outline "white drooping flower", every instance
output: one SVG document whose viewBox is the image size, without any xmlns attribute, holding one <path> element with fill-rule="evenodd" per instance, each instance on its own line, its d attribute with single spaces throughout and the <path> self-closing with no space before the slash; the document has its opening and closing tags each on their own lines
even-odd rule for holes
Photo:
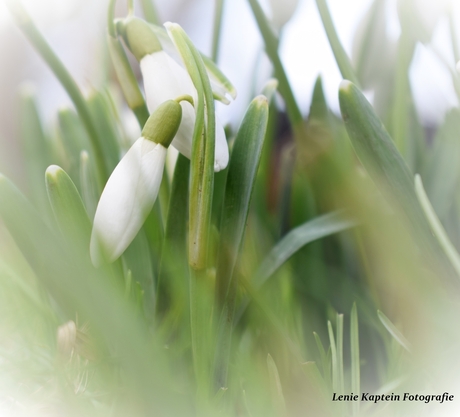
<svg viewBox="0 0 460 417">
<path fill-rule="evenodd" d="M 164 168 L 168 146 L 175 135 L 180 124 L 182 111 L 180 104 L 173 100 L 168 100 L 159 107 L 149 118 L 142 132 L 142 136 L 135 142 L 122 159 L 112 173 L 104 188 L 96 210 L 91 238 L 90 251 L 92 261 L 95 266 L 116 260 L 127 248 L 139 231 L 151 210 L 158 195 Z"/>
<path fill-rule="evenodd" d="M 280 29 L 290 20 L 296 9 L 298 4 L 298 0 L 270 0 L 271 15 L 271 19 L 276 28 Z"/>
<path fill-rule="evenodd" d="M 184 95 L 190 95 L 195 103 L 197 102 L 197 92 L 187 71 L 163 49 L 158 39 L 147 23 L 139 19 L 131 18 L 126 24 L 125 34 L 128 46 L 139 61 L 144 83 L 144 87 L 148 109 L 152 112 L 165 101 Z M 185 156 L 190 159 L 191 155 L 193 132 L 196 116 L 195 108 L 191 103 L 184 101 L 181 104 L 183 113 L 181 124 L 172 145 Z M 224 130 L 216 115 L 215 160 L 214 168 L 216 173 L 226 168 L 229 158 L 229 153 Z M 222 89 L 218 92 L 222 94 Z"/>
</svg>

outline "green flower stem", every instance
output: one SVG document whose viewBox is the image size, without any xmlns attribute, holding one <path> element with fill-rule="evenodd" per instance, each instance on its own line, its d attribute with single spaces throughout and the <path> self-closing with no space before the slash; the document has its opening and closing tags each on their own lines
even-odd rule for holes
<svg viewBox="0 0 460 417">
<path fill-rule="evenodd" d="M 141 3 L 145 18 L 149 23 L 152 23 L 157 25 L 161 25 L 161 20 L 160 18 L 157 10 L 154 3 L 154 0 L 141 0 Z"/>
<path fill-rule="evenodd" d="M 211 222 L 214 172 L 215 136 L 215 114 L 213 94 L 208 76 L 203 62 L 199 53 L 181 27 L 176 24 L 168 24 L 167 29 L 180 53 L 197 91 L 196 118 L 192 146 L 190 195 L 189 200 L 189 263 L 191 268 L 190 291 L 190 307 L 192 347 L 195 375 L 197 386 L 197 407 L 202 416 L 208 407 L 210 364 L 209 365 L 210 351 L 209 333 L 211 322 L 211 297 L 206 267 Z"/>
<path fill-rule="evenodd" d="M 7 0 L 6 3 L 17 24 L 27 37 L 32 44 L 48 65 L 60 82 L 70 97 L 87 132 L 92 145 L 97 163 L 98 176 L 101 183 L 104 184 L 108 175 L 100 142 L 101 138 L 98 137 L 97 131 L 92 119 L 84 98 L 78 86 L 68 71 L 51 48 L 43 36 L 34 24 L 19 1 L 11 0 Z"/>
<path fill-rule="evenodd" d="M 359 83 L 347 54 L 341 43 L 333 23 L 332 19 L 326 0 L 316 0 L 316 2 L 324 27 L 330 44 L 341 73 L 343 78 L 352 81 L 355 85 L 359 86 Z"/>
<path fill-rule="evenodd" d="M 209 234 L 211 219 L 214 176 L 215 134 L 215 112 L 213 95 L 209 79 L 201 56 L 183 30 L 179 25 L 171 24 L 167 27 L 181 55 L 198 93 L 197 113 L 192 146 L 191 173 L 190 206 L 189 263 L 193 269 L 204 269 L 207 265 L 207 257 Z"/>
<path fill-rule="evenodd" d="M 303 117 L 296 101 L 278 52 L 278 48 L 279 44 L 278 39 L 271 28 L 267 19 L 260 5 L 257 0 L 248 0 L 252 9 L 254 15 L 265 43 L 266 51 L 275 68 L 275 75 L 279 82 L 279 90 L 286 103 L 288 116 L 295 131 L 302 128 L 303 123 Z"/>
<path fill-rule="evenodd" d="M 135 115 L 142 130 L 149 116 L 149 112 L 146 105 L 144 98 L 139 88 L 136 77 L 132 69 L 120 40 L 117 35 L 117 31 L 114 21 L 114 8 L 116 0 L 111 0 L 109 4 L 107 19 L 108 31 L 108 44 L 110 56 L 120 85 L 128 105 Z"/>
<path fill-rule="evenodd" d="M 459 277 L 460 277 L 460 256 L 448 236 L 442 224 L 436 214 L 425 192 L 421 178 L 418 174 L 415 177 L 415 192 L 425 215 L 435 236 Z"/>
<path fill-rule="evenodd" d="M 130 15 L 134 15 L 134 0 L 127 0 L 128 14 Z"/>
<path fill-rule="evenodd" d="M 221 33 L 222 21 L 223 14 L 224 0 L 215 0 L 215 7 L 214 22 L 213 31 L 212 48 L 212 52 L 211 56 L 213 61 L 217 62 L 218 58 Z"/>
<path fill-rule="evenodd" d="M 351 363 L 351 389 L 354 394 L 360 395 L 360 360 L 359 339 L 359 335 L 358 316 L 356 303 L 354 303 L 351 311 L 350 332 L 350 341 Z M 353 416 L 358 416 L 360 406 L 359 402 L 353 402 Z"/>
</svg>

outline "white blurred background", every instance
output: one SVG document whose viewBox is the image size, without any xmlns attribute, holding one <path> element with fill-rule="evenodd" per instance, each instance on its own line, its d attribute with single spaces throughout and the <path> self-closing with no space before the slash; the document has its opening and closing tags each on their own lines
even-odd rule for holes
<svg viewBox="0 0 460 417">
<path fill-rule="evenodd" d="M 19 123 L 17 112 L 19 87 L 26 81 L 35 85 L 42 117 L 48 122 L 53 122 L 53 116 L 59 107 L 72 104 L 52 74 L 12 22 L 5 5 L 0 1 L 0 162 L 0 171 L 16 179 L 22 171 L 19 146 L 16 139 Z M 107 64 L 103 44 L 105 31 L 107 0 L 22 0 L 35 22 L 85 93 L 100 85 Z M 455 22 L 460 22 L 458 1 L 453 0 L 411 0 L 431 36 L 426 43 L 418 45 L 412 60 L 410 72 L 411 89 L 414 96 L 419 117 L 425 125 L 437 125 L 448 109 L 458 104 L 448 67 L 455 68 L 448 26 L 447 6 L 451 3 Z M 338 113 L 337 90 L 341 77 L 327 40 L 314 0 L 299 0 L 294 14 L 281 30 L 280 52 L 288 75 L 303 113 L 307 115 L 314 81 L 321 73 L 329 105 Z M 271 66 L 264 54 L 262 42 L 247 0 L 227 0 L 225 4 L 222 36 L 218 64 L 238 89 L 238 99 L 228 107 L 219 105 L 218 110 L 223 121 L 234 125 L 238 123 L 251 97 L 259 92 L 271 74 Z M 210 52 L 214 5 L 214 0 L 154 0 L 162 21 L 175 21 L 182 25 L 202 52 Z M 358 41 L 360 23 L 371 5 L 371 0 L 327 0 L 340 38 L 347 52 L 353 57 L 353 45 Z M 389 40 L 397 41 L 401 31 L 398 17 L 396 0 L 387 0 L 385 8 L 385 33 Z M 270 4 L 273 0 L 267 0 L 260 2 L 276 24 L 283 17 L 272 11 Z M 126 13 L 125 1 L 119 0 L 117 14 L 122 16 Z M 281 11 L 288 9 L 287 4 L 296 0 L 279 0 Z M 397 51 L 389 51 L 388 60 L 393 58 Z M 367 91 L 368 96 L 372 101 L 373 91 Z"/>
</svg>

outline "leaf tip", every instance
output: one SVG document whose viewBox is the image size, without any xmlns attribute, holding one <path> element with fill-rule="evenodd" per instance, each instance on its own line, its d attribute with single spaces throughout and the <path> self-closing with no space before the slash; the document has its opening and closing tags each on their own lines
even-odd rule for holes
<svg viewBox="0 0 460 417">
<path fill-rule="evenodd" d="M 350 81 L 345 79 L 341 81 L 339 88 L 339 93 L 341 94 L 345 94 L 350 93 L 352 88 L 355 85 Z"/>
</svg>

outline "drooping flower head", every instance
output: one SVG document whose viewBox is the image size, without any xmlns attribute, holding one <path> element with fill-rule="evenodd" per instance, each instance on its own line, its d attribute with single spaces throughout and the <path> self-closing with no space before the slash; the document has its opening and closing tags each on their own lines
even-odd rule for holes
<svg viewBox="0 0 460 417">
<path fill-rule="evenodd" d="M 162 178 L 166 157 L 167 149 L 178 130 L 182 116 L 182 108 L 178 101 L 172 100 L 167 100 L 157 108 L 147 121 L 142 132 L 142 136 L 134 143 L 112 173 L 103 191 L 96 210 L 91 238 L 90 251 L 92 262 L 96 267 L 104 262 L 113 262 L 124 252 L 139 231 L 152 208 L 158 194 Z M 177 100 L 185 99 L 182 97 Z"/>
<path fill-rule="evenodd" d="M 165 101 L 183 95 L 190 95 L 196 104 L 197 101 L 197 92 L 187 71 L 174 59 L 168 53 L 164 51 L 160 42 L 150 26 L 145 21 L 130 16 L 124 24 L 124 38 L 128 47 L 139 62 L 144 82 L 144 87 L 148 109 L 152 112 Z M 190 159 L 191 155 L 193 131 L 195 123 L 196 114 L 195 109 L 189 102 L 181 101 L 182 111 L 182 121 L 172 144 L 177 150 Z M 215 163 L 214 168 L 216 172 L 226 168 L 229 158 L 228 148 L 223 127 L 216 117 Z"/>
</svg>

